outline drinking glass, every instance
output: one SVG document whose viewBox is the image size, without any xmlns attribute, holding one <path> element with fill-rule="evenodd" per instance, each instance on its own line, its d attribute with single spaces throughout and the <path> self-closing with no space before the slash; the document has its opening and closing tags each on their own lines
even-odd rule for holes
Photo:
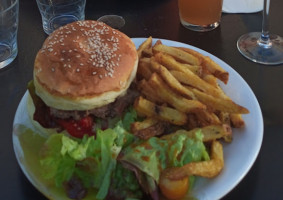
<svg viewBox="0 0 283 200">
<path fill-rule="evenodd" d="M 54 30 L 69 23 L 80 20 L 84 20 L 85 18 L 85 8 L 86 0 L 36 0 L 38 7 L 42 17 L 43 30 L 48 34 L 52 33 Z"/>
<path fill-rule="evenodd" d="M 186 28 L 194 31 L 198 31 L 203 32 L 212 30 L 218 27 L 220 23 L 222 11 L 223 0 L 178 0 L 179 13 L 181 24 Z"/>
<path fill-rule="evenodd" d="M 17 0 L 0 0 L 0 69 L 1 69 L 9 65 L 16 57 L 18 52 L 17 43 L 18 18 L 19 8 L 19 1 Z"/>
<path fill-rule="evenodd" d="M 237 44 L 238 49 L 242 55 L 254 62 L 267 65 L 275 65 L 283 63 L 283 38 L 277 35 L 273 34 L 269 34 L 269 23 L 268 19 L 269 15 L 270 0 L 264 0 L 263 18 L 262 27 L 262 32 L 254 32 L 248 33 L 243 35 L 238 39 Z"/>
</svg>

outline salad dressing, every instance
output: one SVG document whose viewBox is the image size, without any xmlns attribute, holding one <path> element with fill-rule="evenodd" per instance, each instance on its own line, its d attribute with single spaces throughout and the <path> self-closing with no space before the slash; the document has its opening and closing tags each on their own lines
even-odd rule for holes
<svg viewBox="0 0 283 200">
<path fill-rule="evenodd" d="M 39 161 L 40 159 L 39 154 L 40 150 L 45 142 L 46 142 L 46 138 L 38 134 L 35 134 L 34 132 L 19 125 L 17 136 L 14 135 L 14 138 L 18 136 L 19 142 L 20 147 L 23 152 L 23 157 L 18 157 L 24 172 L 35 187 L 43 194 L 49 199 L 54 199 L 54 200 L 59 198 L 63 200 L 70 200 L 66 195 L 64 189 L 56 187 L 52 181 L 49 181 L 42 176 L 41 166 Z M 95 190 L 89 190 L 87 195 L 83 200 L 95 200 L 95 196 L 96 192 Z"/>
</svg>

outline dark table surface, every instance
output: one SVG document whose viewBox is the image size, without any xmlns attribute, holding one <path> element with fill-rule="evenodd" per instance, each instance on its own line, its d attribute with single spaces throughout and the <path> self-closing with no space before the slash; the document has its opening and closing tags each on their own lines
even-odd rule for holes
<svg viewBox="0 0 283 200">
<path fill-rule="evenodd" d="M 239 184 L 222 199 L 282 199 L 283 195 L 282 183 L 283 177 L 282 169 L 283 165 L 283 105 L 283 65 L 275 66 L 266 66 L 254 63 L 241 56 L 236 47 L 236 41 L 242 34 L 253 31 L 261 31 L 262 13 L 246 14 L 223 14 L 221 25 L 216 30 L 204 33 L 194 32 L 185 29 L 179 22 L 177 0 L 142 0 L 138 1 L 122 0 L 113 0 L 95 1 L 87 0 L 86 11 L 86 19 L 97 19 L 104 14 L 117 14 L 124 17 L 126 24 L 121 30 L 130 37 L 146 37 L 150 36 L 183 42 L 200 48 L 218 57 L 234 68 L 247 82 L 257 97 L 262 110 L 264 121 L 264 134 L 263 143 L 259 154 L 252 168 Z M 0 71 L 0 189 L 0 198 L 6 200 L 14 200 L 19 199 L 36 200 L 45 199 L 30 183 L 21 171 L 14 154 L 12 140 L 12 129 L 15 112 L 20 101 L 26 90 L 27 82 L 32 79 L 33 64 L 35 56 L 47 36 L 43 31 L 39 12 L 35 0 L 20 0 L 20 9 L 18 39 L 19 52 L 17 57 L 9 67 Z M 272 0 L 270 12 L 270 32 L 283 36 L 283 9 L 283 0 Z"/>
</svg>

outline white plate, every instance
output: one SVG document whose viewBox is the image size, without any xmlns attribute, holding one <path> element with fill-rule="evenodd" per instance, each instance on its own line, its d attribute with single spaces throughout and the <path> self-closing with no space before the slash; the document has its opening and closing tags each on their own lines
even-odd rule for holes
<svg viewBox="0 0 283 200">
<path fill-rule="evenodd" d="M 163 43 L 170 46 L 186 47 L 197 51 L 209 57 L 216 62 L 227 71 L 230 73 L 228 85 L 221 84 L 221 86 L 228 96 L 229 96 L 237 103 L 249 109 L 250 113 L 242 116 L 246 123 L 246 127 L 242 129 L 233 129 L 233 142 L 229 144 L 224 144 L 224 150 L 225 168 L 218 177 L 211 179 L 198 179 L 192 191 L 192 196 L 193 196 L 200 200 L 213 200 L 220 199 L 233 189 L 242 179 L 250 169 L 255 161 L 260 149 L 263 137 L 263 120 L 261 110 L 257 100 L 252 90 L 244 80 L 234 69 L 224 62 L 211 54 L 195 47 L 182 43 L 166 40 L 162 40 Z M 33 185 L 46 195 L 49 196 L 42 188 L 42 187 L 38 185 L 42 184 L 36 180 L 32 172 L 27 170 L 23 161 L 24 157 L 18 137 L 14 132 L 13 136 L 13 140 L 16 157 L 23 171 L 27 177 L 32 183 Z M 24 124 L 31 127 L 31 124 L 27 114 L 26 104 L 27 98 L 27 92 L 22 99 L 18 107 L 14 120 L 14 125 L 19 124 Z M 134 38 L 132 39 L 137 47 L 146 39 L 144 38 Z M 154 39 L 155 42 L 158 39 Z"/>
</svg>

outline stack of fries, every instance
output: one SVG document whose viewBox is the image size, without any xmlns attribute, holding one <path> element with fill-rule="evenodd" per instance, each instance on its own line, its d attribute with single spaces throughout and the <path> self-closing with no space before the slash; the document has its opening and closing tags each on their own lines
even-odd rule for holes
<svg viewBox="0 0 283 200">
<path fill-rule="evenodd" d="M 166 46 L 159 40 L 153 45 L 152 37 L 148 37 L 138 48 L 139 64 L 137 73 L 138 89 L 141 95 L 135 100 L 134 107 L 140 116 L 146 117 L 144 121 L 133 123 L 131 127 L 133 133 L 144 139 L 154 136 L 163 134 L 162 123 L 168 123 L 173 125 L 182 127 L 183 130 L 178 131 L 172 134 L 185 133 L 189 135 L 194 133 L 195 128 L 201 128 L 204 135 L 204 142 L 211 142 L 211 148 L 212 160 L 198 163 L 190 163 L 182 168 L 185 172 L 179 169 L 173 174 L 174 178 L 188 173 L 208 177 L 212 177 L 218 174 L 224 163 L 223 158 L 222 145 L 217 140 L 221 138 L 228 142 L 232 142 L 232 128 L 242 128 L 245 124 L 242 115 L 249 113 L 248 109 L 236 103 L 224 93 L 217 81 L 221 81 L 226 85 L 229 78 L 229 73 L 207 56 L 205 56 L 191 49 L 176 47 Z M 203 166 L 195 166 L 190 169 L 191 165 L 208 165 L 203 168 Z M 213 172 L 213 166 L 217 169 Z M 167 134 L 161 137 L 168 137 Z M 196 172 L 200 169 L 201 173 Z M 207 170 L 202 171 L 205 167 Z"/>
<path fill-rule="evenodd" d="M 138 49 L 139 63 L 137 74 L 138 80 L 138 88 L 142 95 L 136 99 L 134 106 L 139 114 L 148 118 L 142 123 L 132 124 L 133 132 L 143 128 L 143 129 L 156 124 L 158 120 L 185 127 L 189 130 L 212 125 L 224 125 L 229 127 L 242 128 L 245 124 L 242 115 L 250 112 L 247 109 L 237 104 L 230 99 L 219 86 L 218 80 L 227 83 L 229 78 L 229 73 L 208 57 L 201 54 L 191 49 L 166 46 L 159 40 L 153 45 L 151 36 L 142 43 Z M 231 134 L 230 137 L 224 137 L 227 141 L 231 140 Z"/>
</svg>

